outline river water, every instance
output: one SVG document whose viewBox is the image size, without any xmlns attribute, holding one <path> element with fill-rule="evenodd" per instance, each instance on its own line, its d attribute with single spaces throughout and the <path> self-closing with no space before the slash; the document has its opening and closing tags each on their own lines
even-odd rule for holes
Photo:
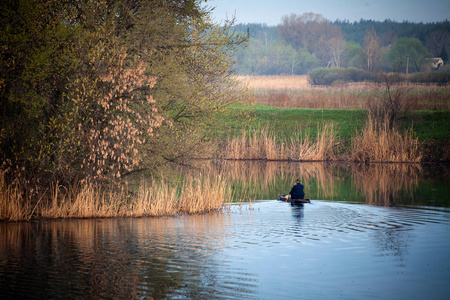
<svg viewBox="0 0 450 300">
<path fill-rule="evenodd" d="M 155 218 L 141 218 L 41 221 L 18 223 L 0 223 L 0 299 L 46 298 L 183 299 L 447 299 L 450 294 L 450 211 L 448 203 L 448 188 L 441 169 L 434 178 L 428 170 L 400 172 L 402 167 L 396 167 L 395 172 L 375 170 L 362 171 L 333 166 L 328 174 L 326 170 L 315 170 L 313 165 L 277 165 L 273 167 L 252 165 L 248 170 L 242 164 L 236 171 L 233 167 L 220 165 L 220 174 L 228 176 L 237 192 L 256 199 L 263 193 L 266 199 L 227 205 L 223 212 L 201 215 Z M 292 181 L 294 173 L 300 173 L 312 203 L 297 207 L 274 199 L 277 193 Z M 360 182 L 361 178 L 373 175 L 372 184 Z M 249 182 L 237 184 L 243 179 L 238 172 L 244 172 Z M 395 176 L 385 179 L 378 178 L 380 174 Z M 252 195 L 249 191 L 256 186 L 258 193 Z M 423 196 L 428 189 L 429 198 Z M 371 189 L 374 182 L 377 189 Z"/>
</svg>

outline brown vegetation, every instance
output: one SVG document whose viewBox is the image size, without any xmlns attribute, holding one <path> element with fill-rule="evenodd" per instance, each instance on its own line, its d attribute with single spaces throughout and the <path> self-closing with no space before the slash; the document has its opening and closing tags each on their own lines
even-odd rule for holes
<svg viewBox="0 0 450 300">
<path fill-rule="evenodd" d="M 407 131 L 404 135 L 400 134 L 398 130 L 389 126 L 390 122 L 387 116 L 382 123 L 376 122 L 374 117 L 369 114 L 366 124 L 361 133 L 356 135 L 353 139 L 351 154 L 351 160 L 363 162 L 420 162 L 422 155 L 419 148 L 419 142 L 414 136 L 412 130 Z"/>
<path fill-rule="evenodd" d="M 306 75 L 277 75 L 275 76 L 238 76 L 238 79 L 242 82 L 248 85 L 249 88 L 256 90 L 297 90 L 302 89 L 311 88 Z"/>
<path fill-rule="evenodd" d="M 304 161 L 325 161 L 346 160 L 362 162 L 420 162 L 422 158 L 418 140 L 413 134 L 412 129 L 402 134 L 396 128 L 390 128 L 387 116 L 382 123 L 377 122 L 374 117 L 369 114 L 365 127 L 352 138 L 352 144 L 349 154 L 338 155 L 338 138 L 333 124 L 324 124 L 318 132 L 317 139 L 313 139 L 307 135 L 303 137 L 300 129 L 286 142 L 278 142 L 273 133 L 266 128 L 249 132 L 244 131 L 240 137 L 227 140 L 219 155 L 221 159 L 242 160 L 269 160 Z"/>
<path fill-rule="evenodd" d="M 337 143 L 337 136 L 334 129 L 333 124 L 324 124 L 319 132 L 315 141 L 311 139 L 308 135 L 303 136 L 300 130 L 292 135 L 291 139 L 285 143 L 277 142 L 274 134 L 270 132 L 268 128 L 264 128 L 260 130 L 255 130 L 248 133 L 244 131 L 240 138 L 230 139 L 226 142 L 224 150 L 219 154 L 221 158 L 239 160 L 248 159 L 308 161 L 321 161 L 332 160 L 336 158 L 335 152 Z"/>
<path fill-rule="evenodd" d="M 76 193 L 71 193 L 61 186 L 53 186 L 48 192 L 43 194 L 39 200 L 32 205 L 33 201 L 26 196 L 20 193 L 21 187 L 19 182 L 7 185 L 4 179 L 4 174 L 0 174 L 0 220 L 12 221 L 29 220 L 33 218 L 82 218 L 127 217 L 160 216 L 184 213 L 192 214 L 209 212 L 221 209 L 222 205 L 231 199 L 231 189 L 226 180 L 223 180 L 216 176 L 206 176 L 196 177 L 187 175 L 181 183 L 172 183 L 168 181 L 152 181 L 148 184 L 141 182 L 138 192 L 133 192 L 125 187 L 119 188 L 112 187 L 108 188 L 103 187 L 98 184 L 86 184 L 79 187 Z"/>
<path fill-rule="evenodd" d="M 254 99 L 256 104 L 283 108 L 312 108 L 335 109 L 368 109 L 376 107 L 383 98 L 377 96 L 384 88 L 372 83 L 348 83 L 330 87 L 328 86 L 312 86 L 308 83 L 307 76 L 240 76 L 239 80 L 255 91 L 255 95 Z M 450 110 L 450 98 L 448 87 L 444 87 L 436 85 L 413 84 L 409 83 L 406 90 L 405 85 L 397 84 L 392 89 L 399 87 L 401 91 L 405 91 L 398 100 L 398 104 L 401 109 L 412 110 Z"/>
</svg>

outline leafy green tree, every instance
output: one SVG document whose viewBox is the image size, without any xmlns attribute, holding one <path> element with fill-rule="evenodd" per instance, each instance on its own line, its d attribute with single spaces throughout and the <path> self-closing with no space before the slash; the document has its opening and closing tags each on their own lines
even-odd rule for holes
<svg viewBox="0 0 450 300">
<path fill-rule="evenodd" d="M 19 176 L 32 185 L 45 186 L 52 182 L 67 185 L 78 180 L 90 180 L 104 176 L 117 179 L 126 174 L 140 169 L 158 166 L 168 161 L 177 162 L 200 153 L 210 138 L 217 113 L 224 113 L 229 106 L 246 95 L 230 70 L 233 64 L 232 51 L 248 37 L 228 33 L 229 26 L 216 26 L 209 20 L 208 15 L 196 0 L 174 1 L 169 0 L 99 1 L 20 0 L 2 2 L 0 23 L 3 29 L 0 35 L 0 91 L 2 114 L 0 133 L 1 165 L 11 171 L 11 178 Z"/>
<path fill-rule="evenodd" d="M 0 76 L 0 94 L 2 110 L 2 116 L 0 136 L 1 158 L 2 163 L 17 168 L 30 175 L 37 175 L 43 172 L 52 175 L 57 163 L 54 153 L 55 145 L 59 138 L 54 131 L 55 119 L 59 113 L 59 107 L 64 101 L 68 80 L 75 73 L 76 65 L 80 63 L 75 55 L 76 47 L 73 41 L 80 29 L 71 28 L 62 22 L 57 12 L 62 10 L 63 5 L 56 1 L 2 1 L 0 5 L 1 17 L 0 23 L 2 28 L 0 35 L 0 67 L 2 71 Z"/>
<path fill-rule="evenodd" d="M 412 73 L 410 71 L 419 72 L 426 61 L 426 59 L 432 56 L 418 39 L 414 38 L 400 38 L 392 47 L 386 57 L 387 61 L 390 65 L 392 70 L 400 71 L 408 73 Z"/>
<path fill-rule="evenodd" d="M 296 51 L 292 47 L 284 41 L 276 41 L 269 44 L 267 48 L 266 61 L 266 74 L 274 74 L 272 75 L 281 74 L 291 74 L 293 69 L 292 64 L 293 62 L 295 65 L 295 61 Z"/>
<path fill-rule="evenodd" d="M 205 155 L 204 150 L 208 150 L 204 146 L 213 140 L 212 133 L 218 123 L 216 119 L 219 114 L 225 113 L 230 106 L 237 101 L 244 101 L 248 96 L 234 75 L 234 52 L 248 37 L 230 31 L 231 22 L 221 26 L 212 24 L 205 16 L 202 20 L 195 19 L 190 22 L 188 28 L 188 39 L 184 42 L 173 45 L 169 54 L 162 48 L 161 59 L 149 67 L 148 71 L 156 76 L 157 80 L 153 93 L 154 97 L 157 101 L 158 110 L 162 113 L 166 121 L 156 130 L 154 139 L 149 140 L 146 146 L 149 151 L 149 156 L 146 161 L 149 167 L 166 162 L 179 162 L 188 157 Z"/>
<path fill-rule="evenodd" d="M 236 69 L 237 73 L 246 75 L 253 74 L 257 74 L 255 69 L 257 58 L 260 54 L 261 49 L 263 46 L 261 40 L 250 38 L 248 42 L 245 47 L 242 47 L 237 50 L 235 54 L 236 65 Z"/>
<path fill-rule="evenodd" d="M 345 48 L 343 53 L 342 64 L 343 67 L 350 67 L 363 68 L 364 64 L 364 62 L 362 56 L 363 54 L 361 45 L 355 42 L 351 41 L 346 43 Z"/>
<path fill-rule="evenodd" d="M 313 53 L 308 52 L 305 48 L 300 48 L 296 53 L 295 61 L 296 63 L 293 74 L 294 73 L 299 75 L 303 74 L 307 74 L 307 73 L 315 68 L 319 67 L 320 63 L 320 62 L 316 55 Z"/>
</svg>

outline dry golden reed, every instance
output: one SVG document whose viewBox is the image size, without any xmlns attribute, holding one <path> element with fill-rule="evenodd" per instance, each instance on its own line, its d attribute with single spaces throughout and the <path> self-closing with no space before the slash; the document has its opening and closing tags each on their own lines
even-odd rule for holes
<svg viewBox="0 0 450 300">
<path fill-rule="evenodd" d="M 97 184 L 86 184 L 78 188 L 76 193 L 69 192 L 60 186 L 56 185 L 51 188 L 51 195 L 41 195 L 47 197 L 47 201 L 37 201 L 35 205 L 30 205 L 32 199 L 25 199 L 22 195 L 19 183 L 7 187 L 3 172 L 0 177 L 0 220 L 11 221 L 29 220 L 33 218 L 94 218 L 117 217 L 135 217 L 176 215 L 181 213 L 196 214 L 220 210 L 223 204 L 231 200 L 231 188 L 226 181 L 218 176 L 186 176 L 182 183 L 173 183 L 166 181 L 160 181 L 142 182 L 137 192 L 133 193 L 125 188 L 106 189 Z"/>
<path fill-rule="evenodd" d="M 422 158 L 422 154 L 420 150 L 418 139 L 414 137 L 412 129 L 401 135 L 397 129 L 389 127 L 389 121 L 387 117 L 385 117 L 383 122 L 377 122 L 376 119 L 369 114 L 366 124 L 361 133 L 356 135 L 352 140 L 351 157 L 351 161 L 366 162 L 420 162 Z"/>
<path fill-rule="evenodd" d="M 311 86 L 308 82 L 306 75 L 299 76 L 295 75 L 291 76 L 280 75 L 278 76 L 239 76 L 239 80 L 255 91 L 255 95 L 254 100 L 256 104 L 284 108 L 311 108 L 334 109 L 366 109 L 369 102 L 381 100 L 374 96 L 379 93 L 379 88 L 375 84 L 366 82 L 350 83 L 333 86 Z M 406 83 L 409 91 L 403 95 L 403 106 L 409 110 L 450 110 L 450 100 L 448 86 L 444 86 Z M 404 87 L 404 83 L 400 86 Z"/>
<path fill-rule="evenodd" d="M 306 75 L 278 75 L 274 76 L 238 76 L 239 80 L 244 83 L 250 88 L 256 90 L 295 90 L 300 89 L 311 88 Z"/>
<path fill-rule="evenodd" d="M 0 169 L 0 220 L 12 221 L 21 220 L 29 220 L 31 216 L 31 212 L 33 209 L 30 204 L 25 198 L 21 190 L 19 182 L 17 180 L 12 183 L 8 185 L 5 180 L 5 172 Z"/>
<path fill-rule="evenodd" d="M 226 159 L 243 160 L 247 159 L 262 160 L 283 160 L 306 161 L 321 161 L 332 160 L 336 158 L 335 150 L 338 144 L 336 132 L 332 123 L 328 124 L 324 124 L 318 131 L 317 137 L 314 142 L 309 135 L 302 136 L 301 130 L 293 133 L 291 138 L 288 142 L 282 143 L 278 142 L 273 134 L 267 127 L 260 129 L 254 129 L 248 133 L 244 131 L 240 137 L 228 140 L 223 151 L 219 154 L 221 158 Z"/>
</svg>

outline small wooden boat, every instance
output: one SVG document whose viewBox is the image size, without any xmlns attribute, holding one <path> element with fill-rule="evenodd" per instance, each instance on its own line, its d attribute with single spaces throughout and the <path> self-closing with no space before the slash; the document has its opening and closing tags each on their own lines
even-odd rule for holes
<svg viewBox="0 0 450 300">
<path fill-rule="evenodd" d="M 310 200 L 311 199 L 292 199 L 291 200 L 290 195 L 279 194 L 278 196 L 278 200 L 290 203 L 311 203 Z"/>
</svg>

